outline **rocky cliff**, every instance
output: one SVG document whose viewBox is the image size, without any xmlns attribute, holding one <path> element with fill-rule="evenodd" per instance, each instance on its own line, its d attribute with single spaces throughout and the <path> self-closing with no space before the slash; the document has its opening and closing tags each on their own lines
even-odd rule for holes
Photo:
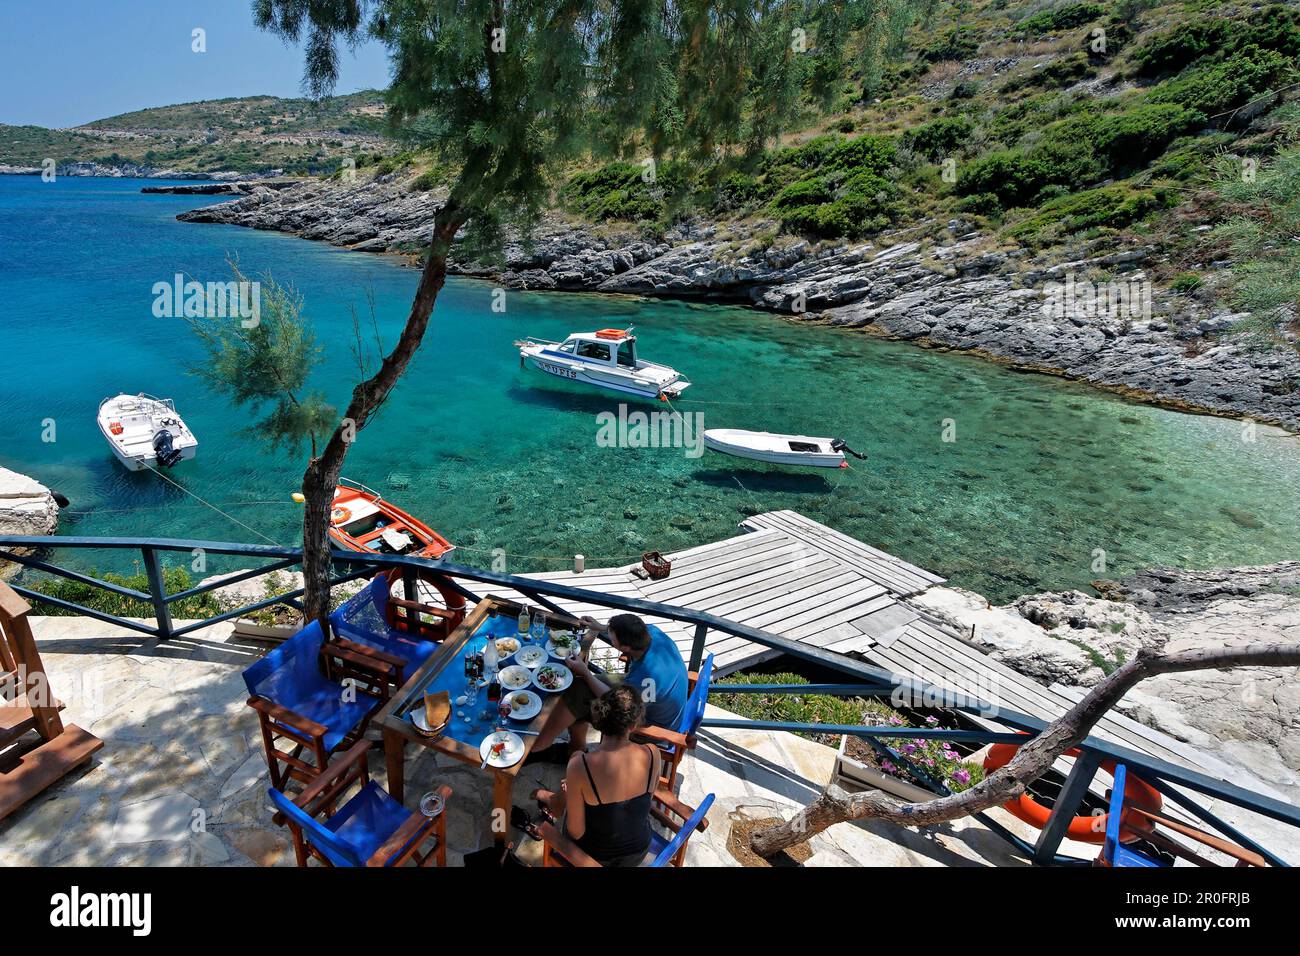
<svg viewBox="0 0 1300 956">
<path fill-rule="evenodd" d="M 820 244 L 778 234 L 772 223 L 682 224 L 657 237 L 572 223 L 553 216 L 529 243 L 511 243 L 501 264 L 453 262 L 452 271 L 494 280 L 509 288 L 627 293 L 741 302 L 806 321 L 821 322 L 940 348 L 975 351 L 1019 367 L 1055 373 L 1175 406 L 1300 428 L 1300 355 L 1294 348 L 1262 349 L 1233 332 L 1239 316 L 1215 309 L 1192 296 L 1152 287 L 1145 272 L 1157 255 L 1151 248 L 1083 248 L 1076 258 L 1033 256 L 1021 249 L 1003 249 L 959 220 L 926 225 L 927 238 L 916 238 L 916 230 L 883 234 L 875 242 Z M 415 192 L 390 177 L 388 182 L 307 181 L 283 190 L 258 189 L 240 199 L 183 213 L 183 221 L 223 223 L 284 232 L 361 251 L 414 253 L 427 244 L 432 216 L 442 198 L 435 192 Z M 1148 289 L 1151 306 L 1138 315 L 1115 316 L 1102 309 L 1050 310 L 1051 289 L 1088 277 Z"/>
</svg>

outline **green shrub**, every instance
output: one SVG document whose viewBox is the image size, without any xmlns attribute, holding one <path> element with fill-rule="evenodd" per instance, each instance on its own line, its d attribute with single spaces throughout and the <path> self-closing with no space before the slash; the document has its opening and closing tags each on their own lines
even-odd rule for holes
<svg viewBox="0 0 1300 956">
<path fill-rule="evenodd" d="M 1105 12 L 1105 7 L 1099 3 L 1080 2 L 1068 4 L 1034 14 L 1020 21 L 1015 28 L 1016 32 L 1023 35 L 1055 32 L 1084 25 L 1100 18 Z"/>
<path fill-rule="evenodd" d="M 1203 284 L 1203 279 L 1198 273 L 1189 271 L 1181 273 L 1174 277 L 1170 284 L 1171 289 L 1177 292 L 1190 292 L 1200 288 Z"/>
<path fill-rule="evenodd" d="M 678 189 L 681 183 L 674 164 L 664 163 L 657 168 L 655 182 L 649 183 L 644 180 L 645 169 L 642 165 L 624 162 L 614 162 L 574 175 L 563 187 L 561 196 L 567 207 L 591 220 L 655 221 L 663 215 L 665 208 L 664 198 Z"/>
<path fill-rule="evenodd" d="M 1040 162 L 1019 151 L 1003 150 L 993 152 L 979 158 L 959 169 L 957 191 L 964 195 L 991 194 L 1005 207 L 1024 205 L 1046 185 L 1051 182 L 1052 173 Z"/>
<path fill-rule="evenodd" d="M 886 176 L 896 157 L 895 143 L 888 137 L 866 135 L 844 140 L 831 136 L 822 136 L 772 157 L 767 170 L 768 186 L 775 191 L 769 207 L 785 229 L 826 238 L 857 237 L 885 227 L 895 215 L 899 188 Z"/>
<path fill-rule="evenodd" d="M 1139 189 L 1117 184 L 1075 193 L 1049 200 L 1034 214 L 1004 230 L 1007 236 L 1029 245 L 1041 245 L 1071 234 L 1103 227 L 1117 228 L 1131 224 L 1162 208 L 1167 208 L 1177 202 L 1177 195 L 1171 189 Z"/>
<path fill-rule="evenodd" d="M 1279 4 L 1255 12 L 1250 20 L 1202 19 L 1179 25 L 1148 40 L 1133 50 L 1132 59 L 1137 76 L 1153 77 L 1180 72 L 1202 59 L 1213 61 L 1227 59 L 1250 47 L 1273 51 L 1292 61 L 1300 56 L 1300 14 Z"/>
<path fill-rule="evenodd" d="M 413 180 L 410 186 L 410 191 L 415 192 L 427 192 L 436 188 L 445 182 L 445 178 L 435 170 L 430 170 L 421 174 Z"/>
<path fill-rule="evenodd" d="M 919 53 L 919 58 L 926 62 L 939 62 L 953 60 L 963 60 L 971 58 L 978 52 L 979 43 L 968 29 L 960 27 L 953 27 Z"/>
<path fill-rule="evenodd" d="M 984 216 L 995 216 L 1001 212 L 1001 205 L 997 196 L 991 193 L 979 193 L 961 198 L 954 207 L 957 212 L 968 214 Z"/>
<path fill-rule="evenodd" d="M 963 116 L 941 117 L 918 127 L 905 133 L 902 138 L 904 145 L 932 160 L 937 160 L 953 153 L 969 136 L 974 126 L 971 120 Z"/>
<path fill-rule="evenodd" d="M 1151 100 L 1157 103 L 1175 103 L 1211 117 L 1244 105 L 1257 95 L 1282 84 L 1293 76 L 1295 71 L 1294 61 L 1280 53 L 1249 46 L 1220 62 L 1202 65 L 1186 71 L 1176 78 L 1164 82 L 1151 93 Z"/>
<path fill-rule="evenodd" d="M 155 613 L 151 603 L 127 597 L 87 584 L 63 578 L 51 577 L 26 583 L 31 590 L 120 617 L 153 618 Z M 208 618 L 220 612 L 217 599 L 209 592 L 201 595 L 185 598 L 170 605 L 173 618 Z M 193 587 L 194 583 L 186 569 L 178 567 L 162 569 L 165 593 L 175 594 Z M 128 575 L 106 572 L 98 576 L 106 582 L 147 593 L 149 589 L 147 574 L 142 571 Z M 50 616 L 76 616 L 78 612 L 67 610 L 38 600 L 32 601 L 36 614 Z"/>
<path fill-rule="evenodd" d="M 1164 151 L 1167 145 L 1177 138 L 1202 126 L 1205 121 L 1204 115 L 1194 109 L 1172 103 L 1151 103 L 1137 106 L 1123 112 L 1104 115 L 1098 118 L 1096 125 L 1096 145 L 1107 157 L 1110 171 L 1122 171 L 1136 169 Z"/>
</svg>

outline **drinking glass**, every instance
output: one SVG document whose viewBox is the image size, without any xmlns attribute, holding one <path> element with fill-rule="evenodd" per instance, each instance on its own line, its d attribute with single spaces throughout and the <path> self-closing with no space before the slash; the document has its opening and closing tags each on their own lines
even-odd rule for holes
<svg viewBox="0 0 1300 956">
<path fill-rule="evenodd" d="M 420 812 L 428 818 L 435 818 L 443 812 L 445 804 L 441 795 L 436 792 L 431 791 L 424 794 L 421 799 L 419 805 Z"/>
<path fill-rule="evenodd" d="M 547 618 L 545 612 L 539 610 L 534 617 L 532 622 L 530 638 L 539 644 L 544 646 L 547 634 Z"/>
</svg>

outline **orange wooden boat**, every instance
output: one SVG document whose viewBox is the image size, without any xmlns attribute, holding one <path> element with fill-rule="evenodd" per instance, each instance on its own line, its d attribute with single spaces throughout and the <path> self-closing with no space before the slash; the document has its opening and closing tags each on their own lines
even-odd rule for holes
<svg viewBox="0 0 1300 956">
<path fill-rule="evenodd" d="M 369 553 L 404 554 L 437 559 L 455 547 L 430 527 L 381 497 L 378 493 L 358 483 L 341 478 L 334 494 L 329 534 L 335 544 L 344 549 Z"/>
</svg>

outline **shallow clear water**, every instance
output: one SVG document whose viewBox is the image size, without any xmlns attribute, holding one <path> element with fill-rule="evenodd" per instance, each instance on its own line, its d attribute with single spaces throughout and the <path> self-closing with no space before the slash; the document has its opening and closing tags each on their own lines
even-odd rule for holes
<svg viewBox="0 0 1300 956">
<path fill-rule="evenodd" d="M 427 340 L 408 375 L 350 454 L 344 474 L 375 486 L 462 545 L 461 560 L 486 566 L 500 547 L 513 571 L 564 567 L 576 551 L 593 567 L 636 559 L 647 547 L 666 551 L 734 534 L 739 520 L 758 510 L 792 508 L 1000 600 L 1035 589 L 1086 586 L 1101 548 L 1111 576 L 1159 563 L 1204 567 L 1295 558 L 1300 534 L 1300 442 L 1261 433 L 1255 442 L 1243 442 L 1241 423 L 1134 405 L 1074 384 L 842 331 L 805 327 L 739 308 L 616 297 L 509 292 L 504 315 L 493 311 L 491 284 L 453 278 L 441 296 Z M 417 275 L 395 261 L 250 229 L 177 223 L 173 216 L 209 198 L 141 195 L 139 181 L 0 177 L 0 279 L 2 464 L 34 476 L 72 499 L 60 530 L 66 534 L 166 536 L 291 543 L 300 517 L 288 496 L 299 484 L 304 455 L 273 454 L 240 432 L 244 418 L 184 370 L 201 354 L 181 321 L 152 317 L 152 285 L 181 272 L 205 282 L 228 280 L 227 256 L 252 275 L 268 271 L 301 291 L 327 353 L 317 383 L 341 407 L 353 381 L 351 305 L 365 315 L 366 288 L 373 289 L 381 330 L 391 345 L 407 311 Z M 521 369 L 512 342 L 525 334 L 561 339 L 567 332 L 636 323 L 643 356 L 675 365 L 696 383 L 675 407 L 703 415 L 703 425 L 841 435 L 869 458 L 844 471 L 798 473 L 708 453 L 691 459 L 679 448 L 605 448 L 597 444 L 597 413 L 617 409 L 618 399 Z M 201 441 L 198 458 L 169 473 L 182 487 L 229 513 L 224 517 L 151 473 L 129 474 L 115 462 L 93 423 L 98 401 L 121 390 L 171 396 Z M 956 442 L 943 442 L 944 419 L 955 421 Z M 42 441 L 45 420 L 54 419 L 57 440 Z"/>
</svg>

